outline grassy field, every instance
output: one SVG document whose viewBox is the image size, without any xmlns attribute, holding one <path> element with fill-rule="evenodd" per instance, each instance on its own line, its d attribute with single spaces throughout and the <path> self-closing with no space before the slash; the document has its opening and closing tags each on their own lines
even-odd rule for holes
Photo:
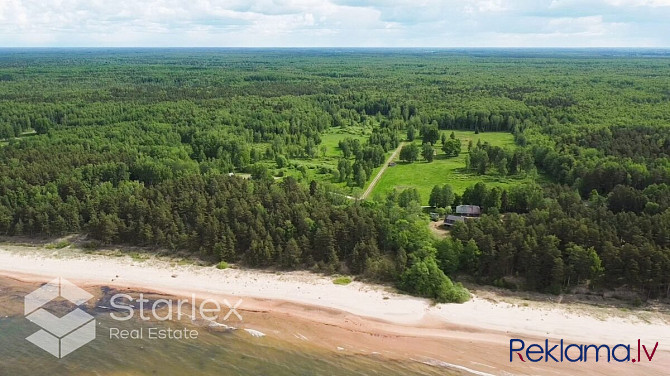
<svg viewBox="0 0 670 376">
<path fill-rule="evenodd" d="M 301 172 L 294 166 L 303 166 L 306 170 L 306 181 L 314 180 L 331 183 L 335 186 L 339 187 L 344 193 L 356 196 L 363 190 L 359 187 L 348 187 L 345 182 L 336 182 L 332 177 L 331 173 L 325 173 L 322 168 L 337 170 L 338 159 L 342 158 L 342 153 L 338 145 L 341 140 L 348 138 L 358 139 L 364 145 L 371 132 L 371 128 L 360 126 L 352 126 L 340 128 L 332 128 L 320 136 L 322 141 L 318 148 L 318 152 L 316 157 L 310 159 L 304 158 L 293 158 L 289 159 L 290 167 L 284 168 L 284 176 L 292 176 L 298 178 L 302 176 Z M 278 171 L 274 163 L 268 163 L 268 168 L 274 169 L 275 175 Z M 373 176 L 376 174 L 380 167 L 374 169 Z M 368 183 L 373 179 L 370 176 Z"/>
<path fill-rule="evenodd" d="M 503 186 L 524 179 L 519 177 L 502 177 L 494 174 L 482 176 L 465 170 L 465 158 L 467 154 L 467 147 L 470 140 L 475 144 L 478 140 L 502 147 L 514 147 L 513 135 L 509 133 L 493 132 L 476 134 L 468 131 L 455 131 L 456 137 L 462 140 L 462 153 L 457 157 L 447 158 L 442 151 L 438 149 L 438 154 L 433 162 L 429 163 L 422 160 L 409 164 L 400 162 L 395 166 L 388 168 L 370 196 L 384 195 L 392 189 L 404 189 L 412 187 L 419 189 L 423 204 L 427 205 L 430 193 L 434 185 L 449 183 L 456 193 L 461 193 L 469 186 L 481 181 L 494 185 Z M 370 129 L 362 127 L 349 127 L 347 128 L 334 128 L 321 136 L 322 142 L 319 146 L 318 156 L 311 159 L 289 159 L 290 167 L 284 168 L 284 176 L 300 177 L 301 173 L 294 167 L 298 165 L 304 166 L 306 170 L 306 180 L 314 180 L 332 183 L 347 193 L 355 197 L 365 190 L 357 187 L 347 187 L 346 183 L 333 181 L 331 174 L 323 171 L 322 166 L 333 170 L 337 169 L 337 161 L 342 155 L 338 145 L 339 141 L 348 138 L 355 138 L 364 143 L 369 135 Z M 368 181 L 366 187 L 372 180 L 381 167 L 375 168 Z M 274 163 L 268 163 L 268 168 L 275 169 Z M 421 145 L 421 140 L 415 140 L 416 145 Z M 442 131 L 448 137 L 451 131 Z"/>
<path fill-rule="evenodd" d="M 321 136 L 322 141 L 319 147 L 325 146 L 326 150 L 325 157 L 335 158 L 335 161 L 342 156 L 341 150 L 340 150 L 338 145 L 339 141 L 348 138 L 358 139 L 363 144 L 370 134 L 370 130 L 362 127 L 348 127 L 346 128 L 333 128 Z"/>
<path fill-rule="evenodd" d="M 434 185 L 449 184 L 456 193 L 461 193 L 469 186 L 481 181 L 494 186 L 503 186 L 523 180 L 519 177 L 503 177 L 495 175 L 479 175 L 465 170 L 465 158 L 467 154 L 467 147 L 470 140 L 476 145 L 478 140 L 502 147 L 514 145 L 513 135 L 509 133 L 495 132 L 475 134 L 468 131 L 455 131 L 456 137 L 461 139 L 463 147 L 461 153 L 458 157 L 447 158 L 442 151 L 438 149 L 438 154 L 433 162 L 429 163 L 422 160 L 409 164 L 400 162 L 395 166 L 388 168 L 373 192 L 372 196 L 379 195 L 384 195 L 392 189 L 398 189 L 415 188 L 419 191 L 423 204 L 427 206 L 430 193 Z M 452 131 L 444 131 L 448 136 Z M 416 143 L 420 145 L 421 141 L 417 139 Z M 438 146 L 442 145 L 438 141 Z"/>
</svg>

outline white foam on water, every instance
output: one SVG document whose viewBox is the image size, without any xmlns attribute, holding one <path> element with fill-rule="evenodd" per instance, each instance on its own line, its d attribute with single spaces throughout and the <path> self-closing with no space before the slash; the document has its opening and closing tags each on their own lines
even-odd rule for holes
<svg viewBox="0 0 670 376">
<path fill-rule="evenodd" d="M 264 337 L 265 335 L 265 333 L 252 329 L 243 329 L 254 337 Z"/>
<path fill-rule="evenodd" d="M 236 330 L 237 328 L 235 327 L 213 321 L 210 321 L 208 325 L 208 326 L 213 327 L 221 327 L 227 330 Z"/>
</svg>

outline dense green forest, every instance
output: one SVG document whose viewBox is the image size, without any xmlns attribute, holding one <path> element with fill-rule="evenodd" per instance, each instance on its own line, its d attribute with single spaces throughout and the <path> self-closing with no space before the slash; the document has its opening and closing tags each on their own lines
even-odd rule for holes
<svg viewBox="0 0 670 376">
<path fill-rule="evenodd" d="M 53 236 L 84 232 L 101 244 L 130 244 L 188 251 L 205 258 L 261 267 L 300 268 L 359 275 L 375 280 L 393 282 L 406 291 L 444 301 L 466 301 L 467 293 L 447 276 L 467 275 L 483 283 L 557 293 L 579 286 L 636 289 L 644 298 L 670 295 L 670 61 L 666 52 L 647 50 L 500 50 L 202 49 L 28 50 L 0 49 L 0 235 Z M 370 201 L 353 199 L 402 141 L 401 163 L 422 166 L 453 160 L 471 184 L 464 189 L 446 176 L 427 198 L 413 188 L 377 192 Z M 447 239 L 435 239 L 420 205 L 425 201 L 448 212 L 457 203 L 481 205 L 486 213 L 481 220 L 456 224 Z M 475 135 L 505 132 L 515 143 L 501 146 L 471 141 L 464 148 L 451 131 Z"/>
</svg>

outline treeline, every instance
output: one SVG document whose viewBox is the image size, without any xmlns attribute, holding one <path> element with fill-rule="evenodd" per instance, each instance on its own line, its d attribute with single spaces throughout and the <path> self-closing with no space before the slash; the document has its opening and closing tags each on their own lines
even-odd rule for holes
<svg viewBox="0 0 670 376">
<path fill-rule="evenodd" d="M 443 301 L 463 301 L 468 299 L 467 292 L 458 285 L 454 285 L 436 265 L 436 254 L 432 239 L 419 215 L 398 205 L 395 197 L 389 197 L 386 204 L 354 203 L 334 204 L 331 192 L 314 182 L 306 189 L 290 177 L 277 184 L 270 179 L 253 181 L 222 175 L 201 175 L 195 174 L 169 180 L 150 186 L 135 181 L 123 180 L 115 184 L 108 182 L 92 185 L 67 179 L 39 187 L 20 187 L 3 178 L 0 186 L 0 233 L 7 235 L 58 235 L 83 231 L 104 244 L 118 243 L 165 247 L 175 250 L 188 250 L 202 257 L 218 261 L 239 262 L 252 267 L 311 268 L 322 271 L 362 275 L 375 280 L 397 282 L 403 290 Z"/>
<path fill-rule="evenodd" d="M 668 155 L 668 125 L 650 127 L 615 127 L 611 130 L 603 128 L 599 130 L 582 127 L 572 127 L 562 126 L 550 127 L 542 131 L 534 131 L 517 137 L 523 139 L 523 143 L 528 145 L 538 168 L 546 172 L 555 182 L 572 186 L 578 190 L 583 198 L 587 198 L 594 189 L 601 195 L 606 195 L 618 185 L 626 185 L 641 190 L 652 184 L 670 184 L 670 155 Z M 613 139 L 611 134 L 616 134 L 617 138 Z"/>
<path fill-rule="evenodd" d="M 468 156 L 466 156 L 465 167 L 470 170 L 476 171 L 479 175 L 485 175 L 491 168 L 495 168 L 498 174 L 502 176 L 515 175 L 524 172 L 531 172 L 534 168 L 534 159 L 532 154 L 528 148 L 519 147 L 513 148 L 504 148 L 497 146 L 493 146 L 486 142 L 482 144 L 479 140 L 477 146 L 469 148 Z"/>
<path fill-rule="evenodd" d="M 542 189 L 539 185 L 531 183 L 517 184 L 502 188 L 497 186 L 488 186 L 484 182 L 479 182 L 474 185 L 467 187 L 462 194 L 455 193 L 449 184 L 434 186 L 429 197 L 429 205 L 436 208 L 444 208 L 448 209 L 460 205 L 476 205 L 482 207 L 485 213 L 495 215 L 508 212 L 526 213 L 542 203 L 544 199 Z"/>
<path fill-rule="evenodd" d="M 594 191 L 586 204 L 575 190 L 555 185 L 548 188 L 543 196 L 540 187 L 520 186 L 503 189 L 479 183 L 466 190 L 462 197 L 456 196 L 451 205 L 460 203 L 482 205 L 486 214 L 479 220 L 469 220 L 454 225 L 451 232 L 454 240 L 444 241 L 438 247 L 440 264 L 445 273 L 463 272 L 474 276 L 482 282 L 498 284 L 502 286 L 560 293 L 580 284 L 598 288 L 626 287 L 644 292 L 645 297 L 669 296 L 670 283 L 670 185 L 651 185 L 641 192 L 627 186 L 618 186 L 607 196 L 600 196 Z M 449 204 L 449 188 L 438 187 L 434 190 L 436 197 L 447 197 L 446 201 L 439 202 Z"/>
</svg>

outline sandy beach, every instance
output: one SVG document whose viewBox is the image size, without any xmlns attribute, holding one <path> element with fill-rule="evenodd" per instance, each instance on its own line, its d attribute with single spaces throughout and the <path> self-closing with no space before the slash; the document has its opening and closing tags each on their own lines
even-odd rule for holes
<svg viewBox="0 0 670 376">
<path fill-rule="evenodd" d="M 462 304 L 434 304 L 428 300 L 395 293 L 391 287 L 368 284 L 355 281 L 347 285 L 336 285 L 331 278 L 307 272 L 273 272 L 232 268 L 221 270 L 211 266 L 186 265 L 155 257 L 139 259 L 125 255 L 113 256 L 86 253 L 69 247 L 59 250 L 6 244 L 0 246 L 0 275 L 21 281 L 46 282 L 55 277 L 65 278 L 81 286 L 109 286 L 156 292 L 177 296 L 197 295 L 219 299 L 244 299 L 239 311 L 256 313 L 252 328 L 288 341 L 303 342 L 335 351 L 378 352 L 385 355 L 431 363 L 459 372 L 479 374 L 665 374 L 670 364 L 670 328 L 667 315 L 656 312 L 632 312 L 614 308 L 591 307 L 586 310 L 576 305 L 493 298 L 489 295 L 475 293 L 469 302 Z M 600 344 L 636 343 L 637 339 L 648 344 L 660 343 L 653 362 L 637 363 L 535 363 L 509 362 L 509 341 L 512 337 L 538 343 L 545 339 Z"/>
</svg>

